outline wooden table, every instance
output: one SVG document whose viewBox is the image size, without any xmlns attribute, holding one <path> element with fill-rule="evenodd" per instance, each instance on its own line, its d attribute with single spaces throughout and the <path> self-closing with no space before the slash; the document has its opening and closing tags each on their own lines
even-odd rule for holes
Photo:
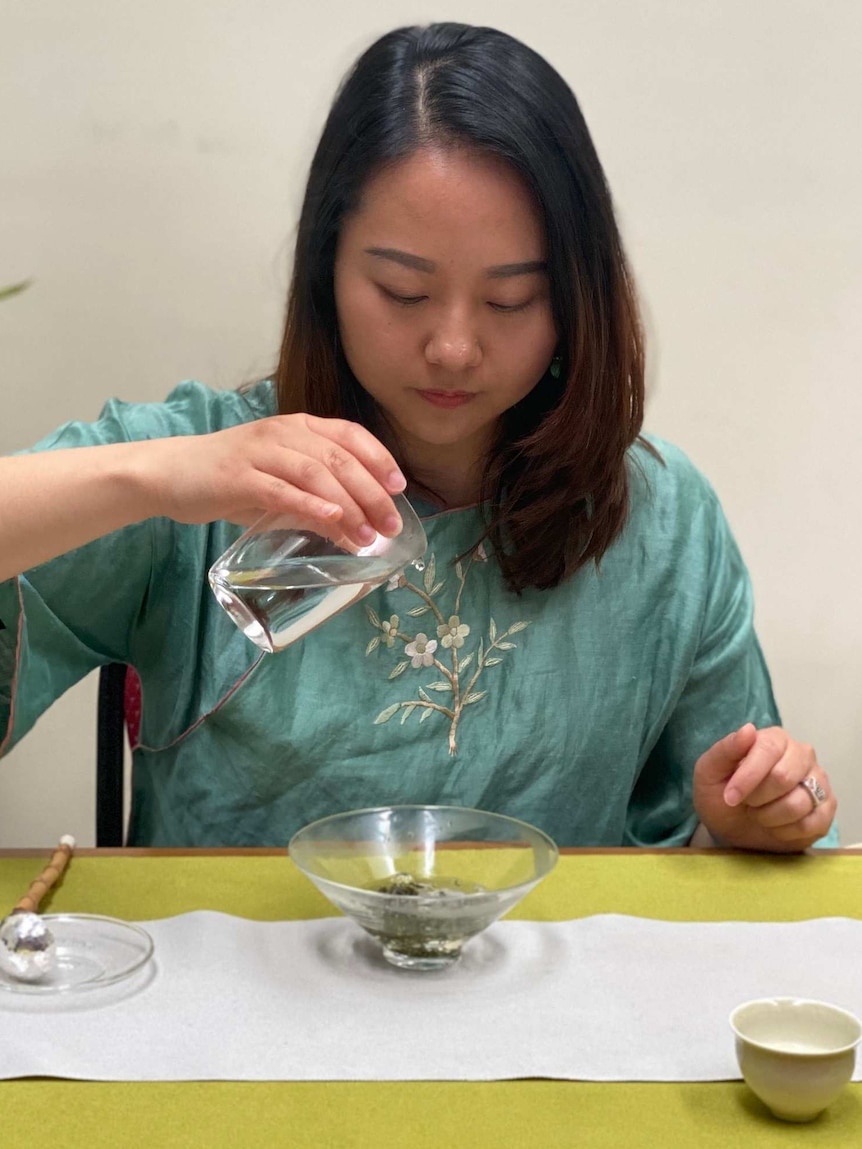
<svg viewBox="0 0 862 1149">
<path fill-rule="evenodd" d="M 776 1122 L 741 1082 L 697 1084 L 616 1084 L 530 1080 L 483 1083 L 235 1083 L 103 1083 L 33 1079 L 0 1083 L 3 1146 L 67 1149 L 134 1149 L 138 1146 L 249 1149 L 277 1147 L 438 1149 L 454 1146 L 543 1147 L 695 1149 L 862 1145 L 862 1084 L 853 1084 L 814 1125 L 796 1127 Z M 564 851 L 558 868 L 510 916 L 554 921 L 607 911 L 673 920 L 791 920 L 834 915 L 858 917 L 862 908 L 862 854 L 827 850 L 810 857 L 775 857 L 704 851 L 574 851 Z M 145 920 L 200 909 L 213 909 L 263 920 L 322 917 L 332 909 L 280 850 L 222 851 L 81 850 L 48 908 Z M 25 887 L 46 851 L 0 851 L 0 904 L 8 906 Z M 0 1037 L 15 1018 L 0 1005 Z"/>
</svg>

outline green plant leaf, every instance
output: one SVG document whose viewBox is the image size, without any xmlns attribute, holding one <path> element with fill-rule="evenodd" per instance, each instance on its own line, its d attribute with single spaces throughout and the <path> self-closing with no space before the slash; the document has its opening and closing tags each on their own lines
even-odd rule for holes
<svg viewBox="0 0 862 1149">
<path fill-rule="evenodd" d="M 410 617 L 419 617 L 428 612 L 431 608 L 427 604 L 422 604 L 411 609 L 407 612 Z"/>
<path fill-rule="evenodd" d="M 486 660 L 484 666 L 488 667 L 496 665 L 504 661 L 500 658 L 494 657 Z"/>
<path fill-rule="evenodd" d="M 447 681 L 440 680 L 426 685 L 426 689 L 441 692 L 452 692 L 452 685 Z"/>
<path fill-rule="evenodd" d="M 507 634 L 514 634 L 527 628 L 531 624 L 526 621 L 520 621 L 511 625 L 508 630 Z"/>
<path fill-rule="evenodd" d="M 32 280 L 28 279 L 6 287 L 0 288 L 0 300 L 10 298 L 26 290 L 31 285 Z"/>
<path fill-rule="evenodd" d="M 487 691 L 482 691 L 480 692 L 474 692 L 468 695 L 464 700 L 463 706 L 470 705 L 476 703 L 486 696 Z"/>
<path fill-rule="evenodd" d="M 458 665 L 458 672 L 459 674 L 463 673 L 473 660 L 475 652 L 470 652 L 467 656 L 460 661 Z"/>
<path fill-rule="evenodd" d="M 430 702 L 432 701 L 430 697 L 424 689 L 421 686 L 418 690 L 421 699 L 426 702 Z"/>
<path fill-rule="evenodd" d="M 402 726 L 413 712 L 414 708 L 419 704 L 410 702 L 404 706 L 400 723 Z"/>
<path fill-rule="evenodd" d="M 441 581 L 435 584 L 430 592 L 431 597 L 436 597 L 440 593 L 441 593 L 445 586 L 445 581 Z"/>
<path fill-rule="evenodd" d="M 370 606 L 366 606 L 367 615 L 372 625 L 379 629 L 381 625 L 380 620 L 377 614 Z"/>
<path fill-rule="evenodd" d="M 492 617 L 489 624 L 489 637 L 492 644 L 495 642 L 497 635 L 497 629 L 495 621 Z"/>
<path fill-rule="evenodd" d="M 410 664 L 408 661 L 400 661 L 387 677 L 391 680 L 402 674 Z"/>
<path fill-rule="evenodd" d="M 366 657 L 372 653 L 379 647 L 380 641 L 380 637 L 376 636 L 370 640 L 366 648 Z"/>
<path fill-rule="evenodd" d="M 515 649 L 517 645 L 513 643 L 509 642 L 497 642 L 497 649 L 504 651 Z"/>
<path fill-rule="evenodd" d="M 432 708 L 429 707 L 424 709 L 422 714 L 419 720 L 420 724 L 425 721 L 425 719 L 435 712 Z"/>
</svg>

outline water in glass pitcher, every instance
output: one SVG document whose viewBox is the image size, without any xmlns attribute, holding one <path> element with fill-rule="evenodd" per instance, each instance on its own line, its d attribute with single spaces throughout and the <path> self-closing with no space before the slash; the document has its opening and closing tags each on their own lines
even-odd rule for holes
<svg viewBox="0 0 862 1149">
<path fill-rule="evenodd" d="M 391 557 L 345 553 L 333 544 L 319 543 L 315 556 L 283 557 L 283 550 L 277 566 L 248 566 L 240 561 L 232 565 L 214 566 L 210 574 L 210 582 L 217 600 L 248 638 L 265 650 L 275 652 L 283 649 L 360 599 L 395 573 Z M 276 553 L 280 550 L 278 539 L 261 540 L 261 545 Z"/>
<path fill-rule="evenodd" d="M 402 519 L 402 530 L 394 539 L 379 534 L 369 546 L 356 550 L 347 542 L 342 546 L 298 524 L 294 516 L 273 512 L 262 517 L 219 557 L 209 571 L 209 583 L 218 602 L 247 637 L 265 651 L 276 652 L 293 643 L 410 565 L 422 570 L 427 541 L 422 525 L 405 496 L 399 495 L 392 499 Z"/>
</svg>

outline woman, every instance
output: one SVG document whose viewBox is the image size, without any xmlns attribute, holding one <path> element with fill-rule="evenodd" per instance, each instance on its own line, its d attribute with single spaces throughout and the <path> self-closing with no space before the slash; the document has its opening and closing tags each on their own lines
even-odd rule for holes
<svg viewBox="0 0 862 1149">
<path fill-rule="evenodd" d="M 563 844 L 675 845 L 716 841 L 744 848 L 784 851 L 803 849 L 828 831 L 837 803 L 813 751 L 783 732 L 756 637 L 747 575 L 712 489 L 676 448 L 639 439 L 643 409 L 643 349 L 635 298 L 601 167 L 574 96 L 548 63 L 517 41 L 489 29 L 441 25 L 385 35 L 360 58 L 336 98 L 313 162 L 300 223 L 284 339 L 275 379 L 229 394 L 185 383 L 162 405 L 108 404 L 96 425 L 68 424 L 30 453 L 0 461 L 0 620 L 0 735 L 7 750 L 63 690 L 98 665 L 117 660 L 137 667 L 143 683 L 143 725 L 135 755 L 130 843 L 152 845 L 281 844 L 303 823 L 338 809 L 404 801 L 479 805 L 536 822 Z M 205 572 L 247 521 L 268 510 L 294 511 L 319 530 L 363 544 L 377 531 L 392 536 L 400 526 L 391 496 L 405 488 L 425 520 L 430 546 L 425 576 L 397 578 L 277 657 L 260 656 L 213 602 Z"/>
</svg>

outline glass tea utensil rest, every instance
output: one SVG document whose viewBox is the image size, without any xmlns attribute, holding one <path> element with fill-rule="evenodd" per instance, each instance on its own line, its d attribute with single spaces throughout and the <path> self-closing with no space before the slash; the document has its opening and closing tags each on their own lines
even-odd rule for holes
<svg viewBox="0 0 862 1149">
<path fill-rule="evenodd" d="M 351 551 L 308 529 L 301 528 L 293 516 L 275 513 L 263 516 L 212 565 L 207 578 L 218 602 L 245 635 L 263 650 L 272 653 L 282 650 L 357 601 L 410 564 L 422 570 L 427 540 L 421 523 L 407 499 L 399 494 L 393 500 L 403 523 L 401 532 L 392 539 L 379 534 L 369 546 Z"/>
</svg>

